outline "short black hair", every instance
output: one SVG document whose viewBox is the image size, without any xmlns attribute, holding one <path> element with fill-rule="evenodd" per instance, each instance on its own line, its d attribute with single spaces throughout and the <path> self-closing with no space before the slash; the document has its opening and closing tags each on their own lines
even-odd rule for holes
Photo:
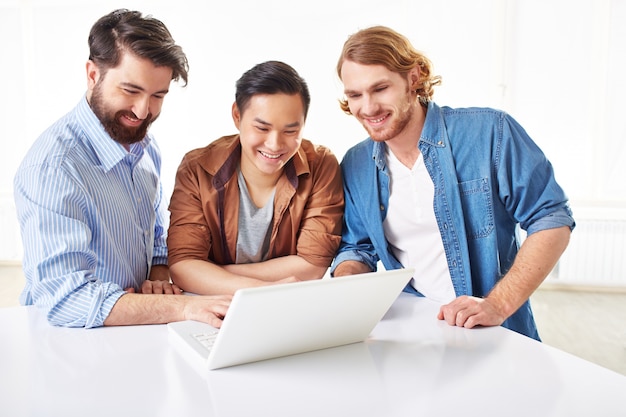
<svg viewBox="0 0 626 417">
<path fill-rule="evenodd" d="M 304 117 L 306 118 L 310 104 L 310 94 L 306 81 L 298 74 L 296 70 L 284 62 L 276 61 L 267 61 L 256 65 L 252 68 L 244 73 L 236 83 L 236 91 L 235 98 L 236 104 L 240 112 L 243 113 L 248 105 L 251 98 L 256 95 L 263 94 L 276 94 L 283 93 L 289 95 L 300 94 L 304 109 Z"/>
</svg>

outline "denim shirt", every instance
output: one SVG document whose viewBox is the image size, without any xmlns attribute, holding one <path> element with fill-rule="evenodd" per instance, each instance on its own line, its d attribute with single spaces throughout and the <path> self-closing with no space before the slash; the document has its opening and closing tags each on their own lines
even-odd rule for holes
<svg viewBox="0 0 626 417">
<path fill-rule="evenodd" d="M 441 235 L 455 294 L 484 297 L 511 267 L 520 246 L 518 226 L 529 234 L 542 230 L 564 226 L 575 227 L 565 193 L 555 180 L 553 168 L 540 149 L 514 119 L 504 112 L 486 108 L 453 109 L 430 102 L 418 146 L 434 186 L 434 211 Z M 388 211 L 390 181 L 385 155 L 385 144 L 367 139 L 348 150 L 341 164 L 344 180 L 345 202 L 344 227 L 341 245 L 331 269 L 331 274 L 339 263 L 349 260 L 360 261 L 375 271 L 379 260 L 387 270 L 403 267 L 393 254 L 384 234 L 383 223 Z M 539 340 L 529 303 L 527 300 L 522 307 L 504 322 L 503 326 Z M 417 293 L 411 286 L 404 291 Z"/>
</svg>

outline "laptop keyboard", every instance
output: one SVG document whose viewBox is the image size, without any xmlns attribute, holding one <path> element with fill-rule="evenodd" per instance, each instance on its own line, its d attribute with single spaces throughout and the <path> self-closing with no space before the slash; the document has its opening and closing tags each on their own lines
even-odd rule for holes
<svg viewBox="0 0 626 417">
<path fill-rule="evenodd" d="M 203 346 L 210 351 L 217 337 L 219 331 L 216 330 L 208 332 L 193 333 L 192 336 Z"/>
</svg>

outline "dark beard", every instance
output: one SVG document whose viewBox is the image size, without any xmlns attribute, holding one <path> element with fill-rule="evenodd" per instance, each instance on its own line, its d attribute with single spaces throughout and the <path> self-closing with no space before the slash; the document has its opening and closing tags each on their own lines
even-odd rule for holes
<svg viewBox="0 0 626 417">
<path fill-rule="evenodd" d="M 96 116 L 97 116 L 105 130 L 113 140 L 123 145 L 129 145 L 139 142 L 145 138 L 149 127 L 154 120 L 150 112 L 141 125 L 135 128 L 130 128 L 120 123 L 119 119 L 125 115 L 135 118 L 135 116 L 132 112 L 124 110 L 118 111 L 112 115 L 105 106 L 100 87 L 96 86 L 93 91 L 89 105 Z"/>
</svg>

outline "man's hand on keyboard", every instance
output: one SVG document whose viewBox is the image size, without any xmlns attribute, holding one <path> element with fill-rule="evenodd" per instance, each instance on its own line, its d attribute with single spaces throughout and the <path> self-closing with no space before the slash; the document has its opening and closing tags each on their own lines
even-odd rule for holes
<svg viewBox="0 0 626 417">
<path fill-rule="evenodd" d="M 226 314 L 232 298 L 230 295 L 216 295 L 212 296 L 185 296 L 186 300 L 186 304 L 184 310 L 184 320 L 194 320 L 207 323 L 212 326 L 217 328 L 221 327 L 222 321 Z"/>
</svg>

